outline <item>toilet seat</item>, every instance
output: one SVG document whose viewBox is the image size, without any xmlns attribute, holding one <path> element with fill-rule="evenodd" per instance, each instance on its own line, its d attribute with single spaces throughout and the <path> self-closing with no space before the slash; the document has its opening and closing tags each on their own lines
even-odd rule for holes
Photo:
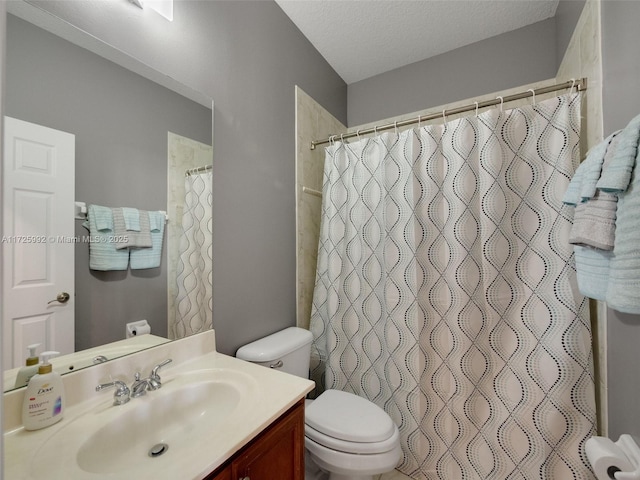
<svg viewBox="0 0 640 480">
<path fill-rule="evenodd" d="M 399 434 L 398 429 L 386 412 L 376 405 L 366 399 L 347 392 L 336 390 L 327 390 L 314 401 L 307 406 L 305 414 L 305 436 L 317 443 L 331 449 L 346 453 L 369 454 L 383 453 L 391 450 L 399 443 Z"/>
<path fill-rule="evenodd" d="M 387 440 L 380 442 L 353 442 L 337 439 L 324 434 L 314 429 L 308 425 L 305 425 L 305 437 L 310 440 L 318 444 L 335 451 L 352 454 L 378 454 L 387 452 L 394 449 L 399 443 L 399 432 L 397 428 Z"/>
</svg>

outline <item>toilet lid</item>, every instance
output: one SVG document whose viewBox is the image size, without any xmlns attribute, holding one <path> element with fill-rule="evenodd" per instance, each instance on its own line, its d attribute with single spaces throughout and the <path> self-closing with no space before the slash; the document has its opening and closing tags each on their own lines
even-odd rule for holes
<svg viewBox="0 0 640 480">
<path fill-rule="evenodd" d="M 366 399 L 350 393 L 337 390 L 327 390 L 308 406 L 305 413 L 305 422 L 308 426 L 324 435 L 349 442 L 369 443 L 386 441 L 393 435 L 396 428 L 393 422 L 386 412 L 376 405 Z"/>
</svg>

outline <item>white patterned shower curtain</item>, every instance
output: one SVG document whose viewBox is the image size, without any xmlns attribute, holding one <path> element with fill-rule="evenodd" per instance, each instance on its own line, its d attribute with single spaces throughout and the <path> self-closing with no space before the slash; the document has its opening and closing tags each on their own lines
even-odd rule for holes
<svg viewBox="0 0 640 480">
<path fill-rule="evenodd" d="M 173 338 L 178 339 L 207 330 L 212 328 L 212 171 L 196 174 L 185 177 L 185 202 L 182 221 L 183 234 L 180 240 L 179 255 L 177 270 L 177 283 L 176 312 Z"/>
<path fill-rule="evenodd" d="M 570 94 L 501 113 L 498 109 L 437 125 L 346 143 L 335 143 L 326 149 L 321 232 L 311 324 L 313 335 L 312 376 L 322 388 L 339 388 L 366 397 L 385 409 L 400 428 L 404 456 L 398 469 L 416 479 L 548 480 L 593 479 L 583 448 L 585 440 L 595 433 L 595 401 L 588 305 L 577 289 L 571 248 L 567 240 L 572 217 L 560 200 L 579 161 L 580 94 Z"/>
</svg>

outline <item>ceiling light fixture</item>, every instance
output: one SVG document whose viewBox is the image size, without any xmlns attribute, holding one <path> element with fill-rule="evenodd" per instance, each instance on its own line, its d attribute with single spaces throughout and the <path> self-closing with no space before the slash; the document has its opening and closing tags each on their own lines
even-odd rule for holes
<svg viewBox="0 0 640 480">
<path fill-rule="evenodd" d="M 142 9 L 148 7 L 161 15 L 168 20 L 171 21 L 173 20 L 173 0 L 129 0 L 129 2 L 133 4 Z"/>
</svg>

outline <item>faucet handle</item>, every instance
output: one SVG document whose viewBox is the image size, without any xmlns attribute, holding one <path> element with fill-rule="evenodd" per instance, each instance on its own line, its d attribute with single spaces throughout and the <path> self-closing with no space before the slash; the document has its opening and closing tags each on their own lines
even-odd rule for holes
<svg viewBox="0 0 640 480">
<path fill-rule="evenodd" d="M 166 359 L 166 360 L 157 365 L 153 368 L 148 381 L 148 388 L 151 390 L 156 390 L 162 387 L 161 379 L 158 373 L 158 370 L 172 361 L 172 359 Z"/>
<path fill-rule="evenodd" d="M 119 380 L 116 380 L 111 382 L 100 384 L 96 387 L 96 391 L 100 391 L 106 388 L 116 387 L 116 391 L 114 393 L 114 401 L 113 405 L 122 405 L 126 403 L 130 400 L 130 390 L 128 386 L 123 382 Z"/>
<path fill-rule="evenodd" d="M 151 375 L 155 377 L 159 376 L 158 375 L 158 373 L 157 373 L 160 368 L 172 362 L 172 359 L 166 359 L 166 360 L 155 366 L 152 370 Z"/>
</svg>

